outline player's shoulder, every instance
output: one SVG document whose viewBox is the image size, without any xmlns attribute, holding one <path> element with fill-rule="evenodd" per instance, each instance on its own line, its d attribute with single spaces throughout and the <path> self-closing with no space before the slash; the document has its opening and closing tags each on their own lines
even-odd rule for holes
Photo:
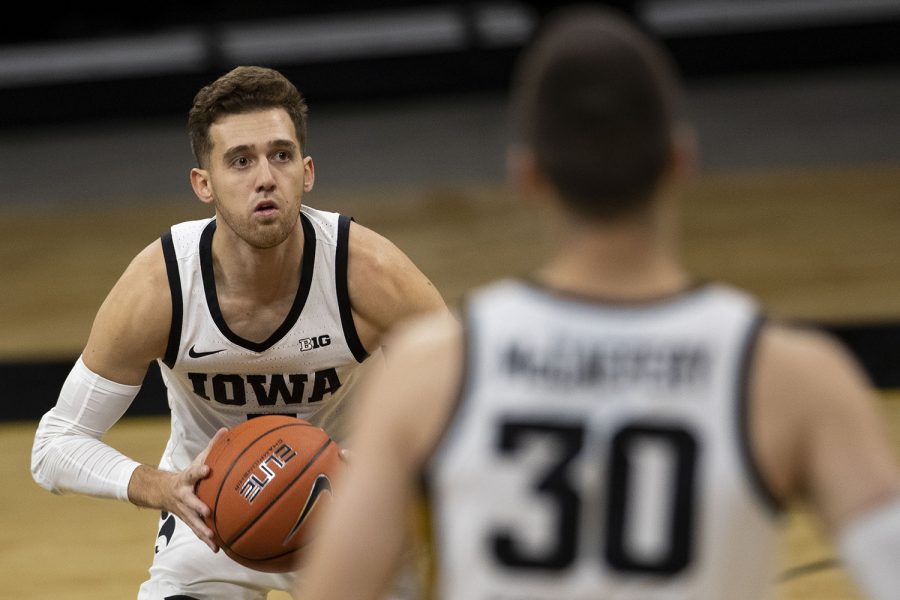
<svg viewBox="0 0 900 600">
<path fill-rule="evenodd" d="M 124 306 L 131 306 L 134 313 L 145 312 L 157 313 L 163 307 L 169 307 L 170 291 L 165 257 L 162 243 L 160 239 L 156 239 L 148 244 L 134 256 L 124 270 L 107 298 L 107 303 L 111 301 Z"/>
<path fill-rule="evenodd" d="M 825 376 L 822 371 L 831 367 L 858 370 L 859 366 L 857 360 L 842 341 L 834 334 L 818 326 L 806 324 L 780 321 L 767 321 L 760 331 L 758 346 L 759 357 L 768 368 L 798 376 L 806 374 L 817 380 Z"/>
<path fill-rule="evenodd" d="M 395 268 L 399 260 L 406 257 L 397 245 L 385 236 L 374 230 L 351 219 L 349 226 L 349 234 L 348 241 L 349 247 L 350 267 L 354 266 L 364 273 L 369 273 L 377 279 L 392 272 Z"/>
<path fill-rule="evenodd" d="M 347 274 L 351 301 L 355 312 L 362 318 L 368 320 L 380 331 L 386 331 L 404 319 L 414 314 L 446 309 L 443 299 L 432 283 L 407 255 L 391 240 L 369 228 L 354 221 L 350 223 Z"/>
<path fill-rule="evenodd" d="M 435 311 L 411 317 L 397 324 L 386 337 L 384 345 L 391 355 L 414 361 L 448 359 L 454 354 L 459 354 L 453 350 L 461 350 L 463 335 L 463 328 L 456 314 L 452 312 Z"/>
<path fill-rule="evenodd" d="M 160 277 L 166 279 L 166 271 L 165 258 L 162 240 L 158 238 L 149 243 L 134 256 L 126 269 L 125 274 L 131 273 L 144 278 L 152 278 L 154 282 L 158 282 Z"/>
<path fill-rule="evenodd" d="M 171 297 L 161 242 L 157 239 L 146 246 L 132 259 L 101 305 L 95 318 L 85 352 L 93 355 L 94 365 L 102 364 L 107 377 L 116 381 L 130 381 L 140 369 L 146 369 L 147 362 L 161 356 L 165 349 L 170 331 L 172 312 Z"/>
<path fill-rule="evenodd" d="M 761 329 L 758 340 L 753 380 L 751 384 L 756 402 L 766 412 L 776 415 L 776 420 L 793 418 L 799 422 L 809 424 L 809 420 L 832 419 L 854 414 L 862 403 L 869 402 L 874 394 L 874 388 L 862 365 L 845 344 L 833 334 L 816 327 L 771 322 Z"/>
</svg>

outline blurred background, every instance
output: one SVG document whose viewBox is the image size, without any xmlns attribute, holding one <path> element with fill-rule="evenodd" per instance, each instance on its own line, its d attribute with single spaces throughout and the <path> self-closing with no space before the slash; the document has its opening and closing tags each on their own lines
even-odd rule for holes
<svg viewBox="0 0 900 600">
<path fill-rule="evenodd" d="M 360 1 L 253 3 L 227 1 L 137 4 L 122 12 L 85 2 L 49 11 L 39 4 L 21 6 L 22 17 L 3 20 L 0 42 L 0 203 L 4 294 L 0 295 L 0 385 L 15 392 L 0 418 L 34 419 L 54 402 L 58 387 L 86 339 L 95 310 L 131 257 L 175 221 L 207 215 L 191 193 L 186 175 L 193 165 L 184 123 L 195 91 L 236 64 L 260 64 L 281 69 L 306 95 L 311 111 L 309 151 L 317 164 L 317 188 L 307 202 L 320 208 L 345 211 L 392 238 L 413 257 L 453 303 L 470 287 L 500 273 L 525 269 L 541 256 L 543 231 L 503 188 L 504 147 L 507 139 L 505 96 L 513 60 L 549 11 L 564 3 L 545 1 Z M 900 0 L 619 0 L 608 3 L 626 12 L 670 49 L 688 85 L 688 105 L 701 139 L 701 182 L 688 199 L 686 257 L 698 273 L 747 286 L 781 316 L 824 323 L 852 345 L 883 388 L 899 385 L 900 260 L 897 174 L 900 158 Z M 132 410 L 137 414 L 166 412 L 153 368 L 150 382 Z"/>
<path fill-rule="evenodd" d="M 131 598 L 149 566 L 156 515 L 117 503 L 51 496 L 33 484 L 27 471 L 31 441 L 38 417 L 54 404 L 61 384 L 86 341 L 96 309 L 133 256 L 174 223 L 211 214 L 194 197 L 187 177 L 192 164 L 185 119 L 196 90 L 238 64 L 277 67 L 295 82 L 310 103 L 309 152 L 316 160 L 316 188 L 305 200 L 316 208 L 345 212 L 391 239 L 412 257 L 454 307 L 470 288 L 500 275 L 528 273 L 545 254 L 549 234 L 539 210 L 519 203 L 504 181 L 504 151 L 507 140 L 506 93 L 515 56 L 559 2 L 497 1 L 255 2 L 222 1 L 133 3 L 121 11 L 85 1 L 51 9 L 40 3 L 22 4 L 0 24 L 0 385 L 0 440 L 7 486 L 1 488 L 0 571 L 6 574 L 1 593 L 17 598 Z M 900 448 L 900 89 L 900 0 L 624 0 L 613 2 L 670 49 L 687 83 L 688 113 L 700 133 L 700 174 L 684 199 L 684 258 L 697 275 L 742 286 L 758 296 L 773 317 L 822 326 L 842 338 L 884 393 L 888 424 Z M 144 389 L 108 441 L 137 459 L 155 464 L 167 436 L 167 405 L 156 367 L 151 367 Z M 802 526 L 790 527 L 787 566 L 833 565 L 830 551 L 798 514 Z M 847 582 L 827 579 L 811 592 L 802 578 L 778 597 L 824 600 L 856 597 Z"/>
<path fill-rule="evenodd" d="M 310 151 L 317 164 L 317 190 L 307 200 L 316 207 L 350 212 L 396 239 L 454 303 L 471 286 L 509 270 L 524 269 L 540 256 L 542 230 L 510 217 L 527 218 L 503 188 L 504 147 L 507 139 L 505 95 L 514 58 L 547 14 L 563 2 L 489 1 L 296 2 L 265 5 L 229 1 L 135 5 L 123 13 L 88 3 L 50 11 L 38 4 L 23 6 L 21 18 L 4 20 L 0 41 L 0 165 L 4 287 L 0 308 L 0 380 L 29 400 L 7 403 L 0 418 L 35 418 L 54 401 L 58 384 L 85 341 L 95 310 L 130 258 L 174 221 L 206 215 L 191 194 L 186 176 L 192 164 L 184 120 L 196 90 L 239 63 L 277 67 L 296 83 L 310 103 Z M 688 84 L 690 115 L 700 131 L 701 182 L 688 209 L 688 260 L 701 274 L 728 279 L 751 288 L 782 316 L 824 323 L 852 344 L 881 385 L 895 386 L 899 377 L 896 323 L 900 314 L 900 260 L 893 232 L 897 231 L 896 168 L 900 163 L 900 4 L 898 0 L 623 0 L 610 3 L 630 15 L 671 50 Z M 490 268 L 470 264 L 473 227 L 485 228 L 487 246 L 497 246 L 498 264 Z M 750 246 L 723 252 L 705 242 L 734 242 L 744 234 Z M 142 396 L 134 411 L 165 411 L 165 403 L 146 406 Z"/>
</svg>

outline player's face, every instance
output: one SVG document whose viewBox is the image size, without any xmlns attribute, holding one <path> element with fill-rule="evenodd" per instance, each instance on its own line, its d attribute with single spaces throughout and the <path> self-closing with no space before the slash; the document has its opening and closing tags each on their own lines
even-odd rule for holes
<svg viewBox="0 0 900 600">
<path fill-rule="evenodd" d="M 195 189 L 203 201 L 202 178 L 205 173 L 209 201 L 215 204 L 217 215 L 242 239 L 255 248 L 272 248 L 287 239 L 297 224 L 303 193 L 312 189 L 314 178 L 313 159 L 303 156 L 293 123 L 285 110 L 274 108 L 249 113 L 229 115 L 218 120 L 210 128 L 212 147 L 208 169 L 198 170 L 201 190 L 197 190 L 198 182 L 194 181 Z"/>
</svg>

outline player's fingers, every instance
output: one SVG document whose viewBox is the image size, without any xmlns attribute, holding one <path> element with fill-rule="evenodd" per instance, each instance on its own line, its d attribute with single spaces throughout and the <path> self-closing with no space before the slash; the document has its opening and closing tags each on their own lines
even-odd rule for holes
<svg viewBox="0 0 900 600">
<path fill-rule="evenodd" d="M 218 551 L 213 532 L 206 522 L 204 516 L 209 514 L 209 509 L 200 501 L 196 497 L 185 501 L 185 508 L 183 520 L 194 532 L 200 540 L 204 542 L 214 552 Z"/>
<path fill-rule="evenodd" d="M 206 447 L 198 456 L 195 460 L 196 463 L 203 464 L 211 449 L 214 444 L 228 432 L 227 428 L 222 427 L 216 432 L 210 440 Z"/>
<path fill-rule="evenodd" d="M 208 465 L 195 463 L 190 465 L 180 473 L 180 478 L 184 486 L 190 489 L 192 493 L 197 483 L 202 479 L 208 476 L 210 471 Z"/>
<path fill-rule="evenodd" d="M 198 515 L 202 519 L 203 519 L 209 516 L 212 510 L 204 503 L 195 496 L 186 500 L 186 503 L 191 511 Z"/>
<path fill-rule="evenodd" d="M 215 541 L 212 531 L 204 525 L 200 524 L 192 527 L 192 528 L 199 539 L 205 543 L 213 552 L 217 552 L 219 548 Z"/>
</svg>

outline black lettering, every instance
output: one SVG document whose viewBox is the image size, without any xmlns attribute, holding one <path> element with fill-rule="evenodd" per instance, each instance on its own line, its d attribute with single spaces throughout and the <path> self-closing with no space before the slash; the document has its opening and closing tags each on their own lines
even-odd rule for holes
<svg viewBox="0 0 900 600">
<path fill-rule="evenodd" d="M 332 368 L 316 372 L 313 387 L 313 391 L 309 399 L 309 403 L 315 403 L 321 401 L 326 393 L 332 394 L 338 390 L 342 385 L 337 374 L 336 369 Z"/>
<path fill-rule="evenodd" d="M 555 519 L 549 522 L 555 533 L 544 548 L 532 549 L 518 539 L 515 531 L 506 528 L 496 530 L 491 536 L 491 543 L 494 554 L 500 563 L 510 568 L 549 571 L 559 571 L 568 567 L 574 562 L 577 552 L 581 503 L 578 493 L 573 487 L 569 472 L 570 463 L 578 456 L 584 444 L 584 428 L 579 425 L 562 425 L 521 422 L 507 422 L 502 424 L 498 448 L 502 455 L 515 455 L 532 445 L 535 436 L 551 440 L 560 446 L 559 457 L 533 482 L 533 494 L 543 498 L 548 509 L 555 512 Z"/>
<path fill-rule="evenodd" d="M 207 400 L 210 399 L 206 391 L 207 373 L 197 373 L 189 372 L 188 375 L 193 385 L 193 390 L 195 394 Z"/>
<path fill-rule="evenodd" d="M 505 357 L 508 370 L 511 375 L 526 374 L 533 374 L 534 370 L 531 357 L 521 348 L 516 345 L 511 345 L 508 350 Z"/>
<path fill-rule="evenodd" d="M 247 382 L 251 385 L 259 406 L 274 406 L 280 396 L 285 404 L 298 404 L 302 402 L 305 384 L 308 379 L 307 374 L 294 374 L 288 375 L 290 385 L 285 380 L 284 376 L 280 374 L 273 374 L 267 391 L 266 387 L 266 375 L 247 375 Z"/>
<path fill-rule="evenodd" d="M 580 385 L 597 385 L 605 381 L 606 375 L 606 371 L 603 359 L 603 355 L 596 349 L 580 356 L 580 365 L 578 369 L 579 376 L 578 380 Z"/>
<path fill-rule="evenodd" d="M 217 374 L 212 379 L 213 395 L 216 401 L 225 404 L 238 406 L 242 406 L 246 404 L 246 395 L 244 386 L 244 382 L 240 375 Z M 228 389 L 230 383 L 232 393 L 229 397 Z"/>
</svg>

